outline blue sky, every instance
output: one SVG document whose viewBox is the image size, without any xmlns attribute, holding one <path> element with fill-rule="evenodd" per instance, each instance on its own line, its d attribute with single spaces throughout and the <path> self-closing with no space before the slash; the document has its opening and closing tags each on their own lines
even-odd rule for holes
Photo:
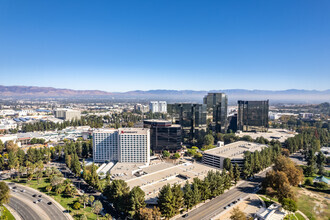
<svg viewBox="0 0 330 220">
<path fill-rule="evenodd" d="M 330 88 L 330 1 L 326 0 L 311 1 L 299 0 L 216 0 L 212 1 L 202 0 L 198 1 L 190 0 L 102 0 L 93 1 L 77 0 L 0 0 L 0 85 L 17 85 L 50 86 L 60 88 L 83 89 L 98 89 L 108 91 L 119 91 L 159 89 L 186 89 L 201 90 L 224 89 L 256 89 L 279 90 L 295 88 L 324 90 Z"/>
</svg>

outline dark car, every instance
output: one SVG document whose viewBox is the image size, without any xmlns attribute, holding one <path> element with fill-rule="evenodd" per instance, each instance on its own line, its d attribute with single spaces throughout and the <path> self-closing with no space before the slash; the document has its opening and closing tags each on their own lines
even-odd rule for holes
<svg viewBox="0 0 330 220">
<path fill-rule="evenodd" d="M 188 217 L 188 213 L 182 216 L 184 218 Z"/>
<path fill-rule="evenodd" d="M 37 197 L 42 197 L 42 195 L 40 195 Z"/>
<path fill-rule="evenodd" d="M 33 195 L 32 196 L 32 197 L 36 197 L 38 195 L 35 194 Z"/>
<path fill-rule="evenodd" d="M 52 202 L 49 202 L 46 204 L 51 205 L 52 205 Z"/>
</svg>

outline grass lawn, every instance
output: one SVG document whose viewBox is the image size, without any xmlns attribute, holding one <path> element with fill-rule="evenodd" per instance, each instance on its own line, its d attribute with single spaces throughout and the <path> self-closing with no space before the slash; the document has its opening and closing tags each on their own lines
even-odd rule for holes
<svg viewBox="0 0 330 220">
<path fill-rule="evenodd" d="M 32 180 L 27 183 L 26 178 L 20 178 L 22 179 L 18 182 L 15 180 L 11 180 L 9 181 L 21 184 L 22 184 L 35 189 L 48 195 L 55 199 L 57 202 L 67 210 L 69 210 L 71 215 L 76 219 L 79 219 L 79 216 L 83 214 L 86 215 L 89 220 L 93 220 L 98 218 L 97 217 L 91 210 L 91 207 L 86 205 L 86 206 L 85 210 L 83 207 L 83 203 L 80 210 L 74 210 L 73 208 L 73 204 L 78 200 L 78 196 L 70 197 L 68 197 L 64 195 L 57 195 L 53 192 L 48 193 L 45 188 L 50 184 L 48 178 L 42 178 L 38 184 L 37 180 Z"/>
<path fill-rule="evenodd" d="M 0 218 L 2 219 L 11 220 L 15 220 L 14 216 L 12 215 L 6 207 L 2 206 L 1 205 L 1 209 L 3 209 L 3 212 Z"/>
<path fill-rule="evenodd" d="M 298 219 L 299 220 L 305 220 L 305 219 L 300 213 L 296 212 L 295 215 Z"/>
<path fill-rule="evenodd" d="M 323 220 L 328 220 L 328 216 L 330 216 L 330 204 L 326 199 L 322 199 L 324 195 L 324 194 L 313 191 L 306 191 L 309 193 L 313 193 L 314 195 L 318 195 L 318 197 L 317 197 L 304 193 L 301 188 L 295 187 L 293 189 L 297 197 L 297 201 L 298 209 L 299 210 L 305 214 L 310 220 L 318 219 Z"/>
</svg>

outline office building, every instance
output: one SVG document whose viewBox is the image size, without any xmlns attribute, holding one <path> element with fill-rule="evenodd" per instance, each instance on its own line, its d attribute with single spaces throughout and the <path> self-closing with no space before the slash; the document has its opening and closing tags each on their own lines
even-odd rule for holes
<svg viewBox="0 0 330 220">
<path fill-rule="evenodd" d="M 109 130 L 97 130 L 93 132 L 93 158 L 94 162 L 108 162 L 113 161 L 118 162 L 118 130 L 113 129 Z"/>
<path fill-rule="evenodd" d="M 54 114 L 55 118 L 61 119 L 64 120 L 72 120 L 77 119 L 78 121 L 81 117 L 81 112 L 77 110 L 67 109 L 56 109 L 55 111 L 54 109 Z"/>
<path fill-rule="evenodd" d="M 97 130 L 93 132 L 93 158 L 94 162 L 114 162 L 137 163 L 144 163 L 149 164 L 150 160 L 150 130 L 146 128 L 121 128 L 119 129 L 105 129 Z"/>
<path fill-rule="evenodd" d="M 195 131 L 198 130 L 202 129 L 206 129 L 206 120 L 207 112 L 206 105 L 202 104 L 184 103 L 177 103 L 175 104 L 168 104 L 167 110 L 171 117 L 173 123 L 182 125 L 181 126 L 183 131 L 183 138 L 187 138 L 191 141 L 194 137 Z"/>
<path fill-rule="evenodd" d="M 182 139 L 182 135 L 181 126 L 177 124 L 173 124 L 169 121 L 163 120 L 150 119 L 152 120 L 144 120 L 144 127 L 150 129 L 151 149 L 154 152 L 159 153 L 165 150 L 169 151 L 170 152 L 175 152 L 180 151 L 182 147 L 181 143 Z"/>
<path fill-rule="evenodd" d="M 243 131 L 267 131 L 268 127 L 269 127 L 268 123 L 269 105 L 269 101 L 243 101 L 239 100 L 238 103 L 238 112 L 237 125 L 237 129 Z"/>
<path fill-rule="evenodd" d="M 244 163 L 244 152 L 249 151 L 249 152 L 260 151 L 264 148 L 268 147 L 267 145 L 263 144 L 254 143 L 245 141 L 239 141 L 233 143 L 218 147 L 208 150 L 204 151 L 203 156 L 203 163 L 208 165 L 214 167 L 222 169 L 224 168 L 224 161 L 227 157 L 228 158 L 230 159 L 232 164 L 235 165 L 236 162 L 240 167 L 243 167 Z"/>
<path fill-rule="evenodd" d="M 203 98 L 203 103 L 206 104 L 209 117 L 211 119 L 213 130 L 216 132 L 226 133 L 228 124 L 227 119 L 227 113 L 228 99 L 226 94 L 222 93 L 209 93 Z"/>
<path fill-rule="evenodd" d="M 153 113 L 158 113 L 156 112 L 162 113 L 166 113 L 167 111 L 167 102 L 165 101 L 150 101 L 149 106 L 150 111 Z"/>
</svg>

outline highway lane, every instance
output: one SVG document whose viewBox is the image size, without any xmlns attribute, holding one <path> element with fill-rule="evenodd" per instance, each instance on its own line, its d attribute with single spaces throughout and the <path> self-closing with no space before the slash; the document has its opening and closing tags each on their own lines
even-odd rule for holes
<svg viewBox="0 0 330 220">
<path fill-rule="evenodd" d="M 35 210 L 34 210 L 23 202 L 17 198 L 12 196 L 11 198 L 10 196 L 10 200 L 8 204 L 8 205 L 20 215 L 23 220 L 42 220 L 42 219 Z"/>
<path fill-rule="evenodd" d="M 263 178 L 265 175 L 266 171 L 260 173 L 256 178 L 251 181 L 244 181 L 243 183 L 236 187 L 215 198 L 199 207 L 188 213 L 188 217 L 184 215 L 177 219 L 201 220 L 206 220 L 210 219 L 225 210 L 225 207 L 234 201 L 236 201 L 240 198 L 244 198 L 248 196 L 250 193 L 254 193 L 256 189 L 257 186 L 262 182 Z"/>
<path fill-rule="evenodd" d="M 43 210 L 44 210 L 50 219 L 62 220 L 66 220 L 66 218 L 62 211 L 60 209 L 59 210 L 55 204 L 53 204 L 49 205 L 46 203 L 51 202 L 46 196 L 38 197 L 38 195 L 42 195 L 39 193 L 35 193 L 37 192 L 27 189 L 29 188 L 23 187 L 17 187 L 16 190 L 15 194 L 21 196 L 19 197 L 24 198 L 30 201 L 34 206 L 38 206 Z M 38 204 L 32 203 L 35 201 L 39 199 L 42 199 L 42 202 L 36 203 Z M 21 192 L 21 188 L 25 190 L 25 192 Z M 35 197 L 32 196 L 36 194 L 37 196 Z"/>
</svg>

